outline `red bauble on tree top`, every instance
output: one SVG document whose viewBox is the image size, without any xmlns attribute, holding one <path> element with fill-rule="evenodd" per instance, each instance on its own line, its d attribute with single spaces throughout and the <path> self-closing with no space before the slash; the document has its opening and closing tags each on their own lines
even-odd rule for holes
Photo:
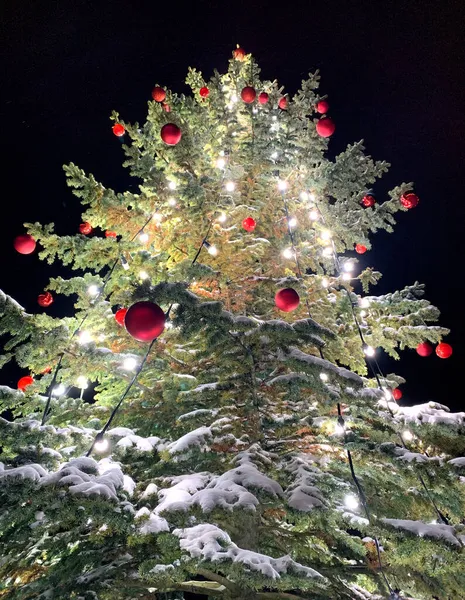
<svg viewBox="0 0 465 600">
<path fill-rule="evenodd" d="M 117 237 L 117 233 L 113 231 L 107 231 L 109 230 L 105 231 L 105 237 L 110 238 L 115 238 Z"/>
<path fill-rule="evenodd" d="M 242 226 L 247 232 L 251 232 L 255 230 L 256 226 L 256 221 L 251 217 L 246 217 L 242 222 Z"/>
<path fill-rule="evenodd" d="M 244 49 L 240 47 L 238 47 L 233 51 L 233 55 L 236 60 L 243 61 L 246 55 L 246 53 Z"/>
<path fill-rule="evenodd" d="M 269 102 L 269 95 L 265 92 L 261 92 L 258 97 L 258 99 L 259 103 L 263 105 Z"/>
<path fill-rule="evenodd" d="M 166 97 L 166 91 L 162 88 L 158 86 L 156 86 L 152 91 L 152 97 L 155 101 L 160 103 L 164 101 Z"/>
<path fill-rule="evenodd" d="M 147 301 L 142 301 L 136 303 L 129 308 L 125 316 L 125 327 L 129 334 L 136 340 L 144 342 L 150 342 L 157 338 L 164 330 L 166 317 L 162 309 L 155 303 Z"/>
<path fill-rule="evenodd" d="M 409 193 L 402 194 L 400 198 L 400 201 L 403 207 L 407 209 L 411 209 L 415 207 L 419 204 L 419 199 L 417 195 L 412 192 L 407 192 Z"/>
<path fill-rule="evenodd" d="M 113 125 L 112 130 L 115 136 L 120 137 L 124 135 L 125 131 L 125 129 L 123 125 L 119 123 L 115 123 L 117 124 Z"/>
<path fill-rule="evenodd" d="M 294 310 L 299 306 L 300 302 L 300 298 L 298 293 L 292 288 L 285 288 L 278 291 L 275 296 L 275 304 L 281 311 L 286 312 L 290 312 Z"/>
<path fill-rule="evenodd" d="M 278 102 L 278 107 L 282 110 L 286 110 L 288 106 L 288 98 L 285 96 L 283 96 Z"/>
<path fill-rule="evenodd" d="M 28 387 L 34 383 L 34 379 L 33 377 L 29 375 L 30 376 L 25 376 L 19 379 L 18 383 L 17 384 L 17 389 L 24 392 L 26 389 Z"/>
<path fill-rule="evenodd" d="M 200 88 L 199 93 L 199 95 L 203 98 L 204 98 L 208 97 L 210 92 L 208 88 L 208 87 L 203 86 L 205 87 Z"/>
<path fill-rule="evenodd" d="M 392 390 L 392 395 L 394 399 L 395 400 L 397 401 L 401 399 L 403 394 L 402 395 L 402 391 L 398 388 L 396 388 Z"/>
<path fill-rule="evenodd" d="M 360 202 L 361 205 L 366 208 L 373 207 L 376 203 L 376 201 L 373 195 L 369 194 L 368 194 L 364 196 Z"/>
<path fill-rule="evenodd" d="M 417 346 L 416 350 L 419 355 L 423 357 L 426 357 L 431 355 L 433 351 L 433 349 L 432 345 L 428 342 L 422 342 Z"/>
<path fill-rule="evenodd" d="M 253 87 L 249 86 L 247 86 L 242 89 L 241 93 L 241 97 L 244 102 L 248 104 L 253 103 L 256 97 L 256 91 Z"/>
<path fill-rule="evenodd" d="M 357 243 L 356 245 L 355 243 L 355 251 L 360 254 L 363 254 L 367 251 L 367 247 L 362 244 Z"/>
<path fill-rule="evenodd" d="M 124 326 L 125 317 L 129 309 L 125 308 L 120 308 L 122 309 L 117 310 L 114 316 L 114 317 L 116 321 L 119 325 Z"/>
<path fill-rule="evenodd" d="M 328 117 L 322 117 L 316 124 L 316 130 L 318 134 L 322 137 L 330 137 L 334 132 L 336 127 L 334 122 Z"/>
<path fill-rule="evenodd" d="M 41 293 L 38 297 L 38 304 L 42 307 L 46 307 L 50 306 L 53 302 L 54 301 L 53 297 L 51 293 L 47 291 L 42 294 Z"/>
<path fill-rule="evenodd" d="M 92 233 L 93 229 L 90 223 L 89 222 L 85 222 L 79 225 L 79 232 L 84 235 L 88 235 Z"/>
<path fill-rule="evenodd" d="M 448 358 L 452 355 L 453 351 L 452 346 L 446 343 L 442 342 L 437 345 L 436 350 L 435 350 L 438 357 L 443 359 L 447 359 Z"/>
<path fill-rule="evenodd" d="M 176 125 L 172 123 L 167 123 L 162 127 L 161 132 L 161 138 L 165 144 L 173 146 L 178 144 L 182 136 L 182 132 L 180 128 Z"/>
<path fill-rule="evenodd" d="M 320 100 L 316 105 L 316 110 L 318 113 L 323 114 L 327 113 L 329 109 L 329 103 L 325 100 Z"/>
<path fill-rule="evenodd" d="M 14 240 L 14 247 L 17 252 L 21 254 L 25 255 L 33 253 L 36 247 L 36 243 L 32 236 L 28 234 L 17 236 Z"/>
</svg>

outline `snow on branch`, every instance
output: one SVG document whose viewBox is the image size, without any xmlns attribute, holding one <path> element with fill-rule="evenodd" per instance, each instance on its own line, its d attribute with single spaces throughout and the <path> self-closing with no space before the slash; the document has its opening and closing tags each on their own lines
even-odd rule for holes
<svg viewBox="0 0 465 600">
<path fill-rule="evenodd" d="M 432 523 L 428 524 L 420 521 L 382 518 L 381 521 L 386 524 L 396 529 L 400 529 L 411 533 L 420 537 L 426 537 L 438 539 L 458 547 L 464 546 L 464 544 L 456 535 L 455 527 L 449 525 Z"/>
<path fill-rule="evenodd" d="M 393 402 L 382 400 L 377 403 L 382 408 L 389 408 L 394 415 L 394 419 L 404 423 L 425 424 L 443 424 L 452 426 L 456 426 L 465 424 L 465 412 L 450 413 L 448 407 L 434 402 L 430 402 L 413 406 L 400 406 Z"/>
</svg>

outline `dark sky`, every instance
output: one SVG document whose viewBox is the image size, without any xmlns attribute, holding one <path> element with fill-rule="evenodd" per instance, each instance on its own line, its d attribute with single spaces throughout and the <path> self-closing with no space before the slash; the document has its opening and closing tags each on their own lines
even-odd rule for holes
<svg viewBox="0 0 465 600">
<path fill-rule="evenodd" d="M 463 1 L 357 2 L 282 2 L 274 8 L 271 2 L 220 2 L 192 0 L 185 9 L 180 2 L 140 1 L 2 1 L 0 20 L 1 80 L 0 109 L 3 149 L 1 197 L 2 208 L 1 269 L 0 286 L 32 312 L 38 309 L 36 298 L 49 278 L 60 270 L 43 266 L 35 257 L 21 257 L 12 250 L 12 241 L 26 221 L 56 222 L 59 233 L 73 233 L 80 221 L 80 206 L 65 185 L 61 164 L 71 161 L 90 171 L 106 185 L 122 191 L 134 183 L 121 166 L 122 152 L 107 120 L 112 109 L 117 109 L 126 121 L 143 120 L 154 82 L 182 91 L 188 64 L 210 75 L 214 66 L 223 71 L 237 42 L 258 58 L 265 78 L 278 79 L 292 95 L 308 72 L 320 68 L 323 93 L 328 93 L 337 127 L 331 146 L 340 151 L 349 142 L 364 138 L 369 154 L 392 163 L 390 175 L 377 189 L 380 194 L 401 181 L 414 181 L 422 203 L 414 210 L 400 216 L 395 235 L 378 234 L 366 262 L 385 273 L 378 292 L 383 293 L 419 280 L 427 284 L 427 295 L 442 311 L 441 324 L 453 329 L 447 340 L 455 347 L 452 359 L 419 358 L 413 350 L 405 351 L 395 370 L 409 379 L 403 390 L 406 403 L 435 400 L 463 411 L 462 392 L 465 326 L 463 319 L 465 262 L 462 258 L 465 216 L 465 53 L 465 5 Z M 0 383 L 14 385 L 19 372 L 10 369 L 0 373 Z M 57 316 L 70 309 L 65 300 L 59 298 L 50 312 Z M 382 359 L 383 367 L 391 371 L 392 365 Z"/>
</svg>

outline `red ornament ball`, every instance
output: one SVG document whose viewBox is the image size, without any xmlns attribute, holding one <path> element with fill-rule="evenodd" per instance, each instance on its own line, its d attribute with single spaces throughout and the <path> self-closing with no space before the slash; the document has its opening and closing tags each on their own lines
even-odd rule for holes
<svg viewBox="0 0 465 600">
<path fill-rule="evenodd" d="M 330 137 L 334 132 L 336 128 L 335 123 L 328 117 L 322 117 L 316 124 L 316 130 L 318 134 L 322 137 Z"/>
<path fill-rule="evenodd" d="M 112 130 L 115 136 L 120 137 L 124 135 L 125 131 L 125 129 L 123 125 L 119 123 L 115 123 L 117 124 L 113 125 Z"/>
<path fill-rule="evenodd" d="M 83 223 L 79 225 L 79 232 L 84 235 L 88 235 L 92 233 L 93 229 L 90 223 L 86 222 Z"/>
<path fill-rule="evenodd" d="M 258 97 L 258 99 L 259 103 L 263 105 L 268 103 L 269 99 L 269 95 L 265 92 L 261 92 Z"/>
<path fill-rule="evenodd" d="M 446 343 L 442 342 L 437 345 L 435 352 L 436 351 L 437 356 L 443 359 L 447 359 L 448 358 L 452 355 L 453 351 L 452 346 Z"/>
<path fill-rule="evenodd" d="M 163 110 L 168 113 L 171 112 L 171 107 L 167 103 L 163 102 L 161 104 Z"/>
<path fill-rule="evenodd" d="M 46 307 L 50 306 L 53 302 L 54 301 L 53 297 L 51 293 L 47 291 L 42 294 L 41 293 L 38 297 L 38 304 L 42 307 Z"/>
<path fill-rule="evenodd" d="M 202 87 L 199 91 L 199 95 L 203 98 L 205 98 L 209 96 L 210 90 L 207 88 L 209 87 Z"/>
<path fill-rule="evenodd" d="M 298 293 L 292 288 L 286 288 L 278 291 L 275 296 L 275 304 L 278 308 L 284 312 L 290 312 L 294 310 L 299 306 L 300 302 L 300 298 Z"/>
<path fill-rule="evenodd" d="M 281 98 L 280 99 L 278 102 L 278 107 L 283 110 L 286 110 L 288 106 L 288 100 L 286 96 L 285 96 Z"/>
<path fill-rule="evenodd" d="M 248 104 L 252 103 L 255 100 L 256 96 L 256 91 L 253 87 L 249 86 L 247 86 L 242 89 L 241 93 L 241 97 L 244 102 Z"/>
<path fill-rule="evenodd" d="M 240 47 L 238 47 L 233 51 L 233 55 L 236 60 L 243 61 L 246 55 L 246 53 L 244 49 Z"/>
<path fill-rule="evenodd" d="M 21 254 L 25 255 L 33 253 L 36 247 L 36 243 L 32 236 L 28 234 L 17 236 L 14 240 L 14 247 L 17 252 Z"/>
<path fill-rule="evenodd" d="M 357 243 L 356 245 L 355 243 L 355 251 L 360 254 L 363 254 L 367 251 L 367 247 L 362 244 Z"/>
<path fill-rule="evenodd" d="M 251 217 L 246 217 L 242 222 L 242 227 L 248 232 L 253 232 L 256 227 L 256 221 Z"/>
<path fill-rule="evenodd" d="M 21 378 L 20 378 L 17 384 L 17 389 L 24 392 L 28 386 L 32 385 L 34 382 L 34 378 L 31 376 L 25 376 Z"/>
<path fill-rule="evenodd" d="M 167 123 L 162 127 L 161 132 L 161 137 L 164 142 L 168 145 L 174 146 L 178 144 L 182 136 L 182 132 L 180 128 L 176 125 L 172 123 Z"/>
<path fill-rule="evenodd" d="M 368 194 L 364 196 L 360 202 L 361 205 L 366 208 L 371 207 L 373 207 L 376 203 L 374 196 Z"/>
<path fill-rule="evenodd" d="M 162 102 L 165 100 L 166 96 L 166 91 L 162 88 L 158 86 L 156 86 L 152 91 L 152 98 L 157 102 Z"/>
<path fill-rule="evenodd" d="M 419 355 L 423 357 L 426 357 L 431 355 L 433 351 L 433 349 L 432 345 L 428 342 L 422 342 L 417 346 L 416 350 Z"/>
<path fill-rule="evenodd" d="M 407 209 L 411 209 L 415 207 L 419 204 L 419 199 L 417 195 L 411 192 L 403 194 L 400 198 L 400 201 L 403 207 Z"/>
<path fill-rule="evenodd" d="M 115 238 L 117 237 L 117 233 L 113 231 L 107 231 L 109 230 L 105 231 L 105 237 L 110 238 Z"/>
<path fill-rule="evenodd" d="M 125 319 L 126 313 L 127 315 L 128 309 L 126 308 L 122 308 L 118 310 L 117 310 L 114 316 L 116 321 L 119 325 L 124 326 Z"/>
<path fill-rule="evenodd" d="M 323 114 L 327 113 L 329 109 L 329 103 L 325 100 L 320 100 L 316 105 L 316 110 L 318 113 Z"/>
<path fill-rule="evenodd" d="M 395 400 L 397 401 L 401 399 L 403 394 L 402 395 L 402 391 L 398 388 L 394 388 L 396 389 L 392 390 L 392 395 L 394 399 Z"/>
<path fill-rule="evenodd" d="M 134 339 L 144 342 L 150 342 L 157 338 L 163 332 L 165 324 L 165 315 L 162 309 L 155 303 L 147 301 L 142 301 L 136 303 L 129 308 L 126 314 L 124 323 L 127 331 Z"/>
</svg>

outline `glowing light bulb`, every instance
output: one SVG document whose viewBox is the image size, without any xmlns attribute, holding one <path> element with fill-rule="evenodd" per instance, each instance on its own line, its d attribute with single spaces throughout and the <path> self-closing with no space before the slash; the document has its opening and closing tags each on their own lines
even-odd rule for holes
<svg viewBox="0 0 465 600">
<path fill-rule="evenodd" d="M 123 256 L 121 256 L 121 263 L 124 270 L 129 270 L 129 264 L 125 257 Z"/>
<path fill-rule="evenodd" d="M 329 380 L 329 376 L 325 373 L 320 373 L 319 378 L 320 376 L 320 378 L 323 382 L 327 382 Z"/>
<path fill-rule="evenodd" d="M 76 380 L 77 386 L 81 389 L 87 389 L 88 387 L 88 381 L 86 377 L 81 375 L 82 376 L 78 376 Z"/>
<path fill-rule="evenodd" d="M 175 198 L 172 197 L 168 199 L 168 205 L 174 207 L 176 206 L 177 202 Z"/>
<path fill-rule="evenodd" d="M 297 219 L 294 217 L 293 217 L 289 219 L 288 223 L 289 227 L 293 228 L 297 226 Z"/>
<path fill-rule="evenodd" d="M 274 151 L 271 155 L 271 158 L 275 160 L 276 159 L 278 158 L 278 152 Z"/>
<path fill-rule="evenodd" d="M 303 201 L 308 201 L 309 199 L 309 195 L 306 191 L 302 191 L 299 195 L 300 200 Z"/>
<path fill-rule="evenodd" d="M 384 396 L 387 401 L 389 401 L 393 399 L 393 398 L 392 394 L 390 390 L 386 388 L 383 388 Z"/>
<path fill-rule="evenodd" d="M 372 346 L 366 345 L 364 348 L 364 352 L 367 357 L 373 357 L 375 354 L 375 350 Z"/>
<path fill-rule="evenodd" d="M 225 186 L 226 191 L 231 192 L 235 190 L 235 183 L 232 181 L 228 181 Z"/>
<path fill-rule="evenodd" d="M 322 252 L 322 255 L 325 257 L 331 257 L 333 252 L 331 247 L 327 246 L 329 247 L 324 248 Z"/>
<path fill-rule="evenodd" d="M 323 278 L 321 284 L 322 282 L 322 287 L 327 288 L 329 285 L 329 280 L 327 278 Z"/>
<path fill-rule="evenodd" d="M 309 216 L 310 220 L 314 221 L 318 220 L 319 216 L 318 211 L 317 211 L 314 209 L 309 212 Z"/>
<path fill-rule="evenodd" d="M 363 308 L 368 308 L 370 306 L 370 302 L 368 298 L 361 298 L 360 301 L 360 306 Z"/>
<path fill-rule="evenodd" d="M 357 497 L 352 494 L 347 494 L 344 498 L 344 504 L 348 510 L 356 510 L 359 506 L 359 502 Z"/>
<path fill-rule="evenodd" d="M 235 94 L 234 93 L 231 97 L 231 102 L 236 103 L 238 102 L 238 96 Z"/>
<path fill-rule="evenodd" d="M 171 180 L 168 184 L 169 189 L 171 190 L 175 190 L 177 186 L 176 182 L 172 181 Z"/>
<path fill-rule="evenodd" d="M 331 238 L 331 233 L 330 231 L 325 229 L 326 230 L 322 230 L 321 235 L 321 239 L 325 241 L 329 241 Z"/>
<path fill-rule="evenodd" d="M 355 266 L 353 262 L 351 261 L 346 261 L 343 266 L 344 270 L 349 273 L 353 271 Z"/>
<path fill-rule="evenodd" d="M 402 432 L 402 436 L 405 441 L 409 441 L 413 440 L 414 436 L 412 432 L 408 430 L 406 430 Z"/>
<path fill-rule="evenodd" d="M 96 296 L 98 295 L 100 291 L 98 286 L 94 284 L 88 287 L 87 291 L 90 296 Z"/>
<path fill-rule="evenodd" d="M 258 110 L 255 106 L 252 110 L 253 113 L 256 114 L 258 113 Z"/>
<path fill-rule="evenodd" d="M 340 423 L 336 423 L 335 428 L 335 434 L 340 436 L 344 435 L 345 431 L 345 426 Z"/>
<path fill-rule="evenodd" d="M 277 120 L 277 116 L 275 115 L 273 115 L 272 118 L 273 121 L 276 121 Z"/>
<path fill-rule="evenodd" d="M 152 219 L 158 224 L 160 224 L 163 218 L 163 215 L 157 212 L 153 214 Z"/>
<path fill-rule="evenodd" d="M 295 257 L 294 252 L 292 248 L 287 248 L 283 250 L 282 255 L 283 257 L 287 259 L 291 259 Z"/>
<path fill-rule="evenodd" d="M 64 384 L 60 383 L 60 384 L 54 387 L 52 392 L 54 396 L 61 396 L 66 392 L 66 388 Z"/>
<path fill-rule="evenodd" d="M 316 195 L 314 193 L 310 193 L 309 195 L 309 199 L 311 202 L 315 202 L 316 198 Z"/>
<path fill-rule="evenodd" d="M 226 162 L 224 158 L 218 158 L 216 162 L 216 164 L 217 168 L 222 169 L 224 169 Z"/>
<path fill-rule="evenodd" d="M 363 319 L 367 314 L 367 312 L 365 310 L 362 310 L 360 311 L 360 315 Z"/>
<path fill-rule="evenodd" d="M 221 157 L 225 156 L 225 151 L 223 150 L 219 152 L 219 154 Z"/>
<path fill-rule="evenodd" d="M 78 341 L 80 345 L 85 345 L 91 342 L 93 338 L 89 332 L 84 330 L 79 332 L 79 337 Z"/>
<path fill-rule="evenodd" d="M 127 357 L 124 361 L 122 366 L 124 370 L 131 371 L 132 371 L 136 368 L 137 364 L 138 364 L 136 359 L 132 357 Z"/>
<path fill-rule="evenodd" d="M 141 243 L 144 243 L 148 242 L 149 238 L 149 235 L 147 233 L 143 232 L 139 235 L 139 239 Z"/>
<path fill-rule="evenodd" d="M 221 223 L 224 223 L 226 221 L 227 217 L 226 213 L 222 212 L 217 218 L 217 221 Z"/>
<path fill-rule="evenodd" d="M 288 185 L 287 181 L 283 180 L 279 180 L 278 183 L 278 188 L 280 191 L 284 191 L 287 190 L 288 186 Z"/>
<path fill-rule="evenodd" d="M 140 279 L 145 280 L 149 278 L 149 274 L 145 271 L 143 271 L 143 270 L 139 272 L 139 277 Z"/>
<path fill-rule="evenodd" d="M 109 447 L 109 444 L 108 439 L 104 438 L 103 435 L 98 434 L 96 437 L 96 440 L 94 444 L 94 450 L 99 453 L 105 452 Z"/>
<path fill-rule="evenodd" d="M 349 281 L 351 278 L 352 277 L 350 273 L 345 272 L 345 273 L 342 274 L 342 279 L 345 281 Z"/>
<path fill-rule="evenodd" d="M 207 250 L 209 254 L 213 256 L 217 256 L 218 252 L 218 250 L 216 246 L 214 245 L 210 245 Z"/>
</svg>

